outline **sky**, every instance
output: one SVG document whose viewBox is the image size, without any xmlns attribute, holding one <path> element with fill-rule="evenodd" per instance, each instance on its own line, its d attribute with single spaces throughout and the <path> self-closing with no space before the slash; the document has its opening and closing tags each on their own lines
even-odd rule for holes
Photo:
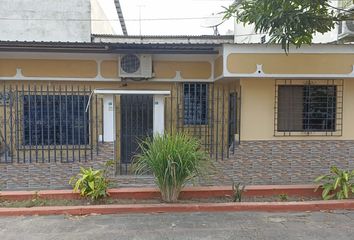
<svg viewBox="0 0 354 240">
<path fill-rule="evenodd" d="M 203 27 L 203 25 L 210 25 L 210 22 L 217 22 L 218 17 L 210 17 L 224 10 L 221 6 L 229 6 L 234 0 L 120 0 L 121 6 L 127 27 L 129 35 L 209 35 L 214 33 L 212 28 Z M 231 31 L 233 32 L 233 20 L 228 20 L 218 27 L 219 33 L 224 34 Z M 115 0 L 99 0 L 103 1 L 109 11 L 113 11 L 112 6 L 112 2 Z M 139 8 L 140 10 L 140 17 L 139 14 Z"/>
</svg>

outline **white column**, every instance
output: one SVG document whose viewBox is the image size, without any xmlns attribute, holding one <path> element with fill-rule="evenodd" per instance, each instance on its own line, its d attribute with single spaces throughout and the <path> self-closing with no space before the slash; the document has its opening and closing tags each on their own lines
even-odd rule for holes
<svg viewBox="0 0 354 240">
<path fill-rule="evenodd" d="M 104 130 L 103 128 L 104 134 L 104 141 L 107 142 L 113 142 L 115 138 L 115 134 L 114 113 L 115 113 L 114 108 L 114 99 L 113 95 L 104 95 L 103 101 L 104 109 L 103 116 L 104 124 L 103 122 Z"/>
<path fill-rule="evenodd" d="M 164 132 L 164 96 L 162 95 L 154 95 L 153 102 L 153 131 L 154 135 L 159 134 L 163 134 Z"/>
</svg>

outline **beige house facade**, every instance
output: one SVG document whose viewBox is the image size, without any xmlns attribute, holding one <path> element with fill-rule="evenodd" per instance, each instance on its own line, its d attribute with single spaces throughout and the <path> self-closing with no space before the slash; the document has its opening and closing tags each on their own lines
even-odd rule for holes
<svg viewBox="0 0 354 240">
<path fill-rule="evenodd" d="M 190 37 L 136 37 L 95 35 L 91 43 L 54 43 L 0 42 L 0 187 L 5 189 L 68 188 L 68 179 L 77 172 L 80 166 L 100 166 L 109 160 L 114 160 L 115 166 L 111 174 L 119 186 L 137 186 L 153 184 L 150 176 L 134 176 L 129 169 L 134 155 L 138 152 L 137 143 L 143 138 L 166 132 L 171 133 L 182 131 L 197 137 L 215 163 L 217 170 L 209 179 L 200 179 L 199 184 L 206 185 L 229 184 L 233 181 L 249 184 L 273 184 L 312 183 L 316 176 L 325 172 L 333 165 L 350 169 L 354 168 L 354 85 L 354 48 L 350 45 L 321 44 L 294 49 L 287 56 L 278 45 L 248 44 L 234 44 L 232 37 L 215 36 Z"/>
</svg>

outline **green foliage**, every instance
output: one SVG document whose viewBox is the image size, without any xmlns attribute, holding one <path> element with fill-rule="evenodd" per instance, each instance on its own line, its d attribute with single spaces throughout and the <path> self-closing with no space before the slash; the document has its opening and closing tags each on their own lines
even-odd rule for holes
<svg viewBox="0 0 354 240">
<path fill-rule="evenodd" d="M 311 44 L 313 39 L 313 34 L 318 33 L 327 33 L 335 27 L 335 23 L 341 20 L 353 19 L 353 14 L 345 12 L 338 13 L 337 8 L 330 5 L 330 0 L 244 0 L 238 5 L 234 4 L 225 9 L 223 13 L 225 19 L 235 16 L 238 21 L 247 24 L 254 24 L 256 33 L 268 33 L 270 37 L 269 43 L 280 43 L 283 49 L 288 52 L 291 44 L 299 47 L 303 44 Z"/>
<path fill-rule="evenodd" d="M 233 202 L 241 202 L 242 200 L 242 196 L 245 191 L 245 185 L 240 185 L 242 184 L 238 183 L 237 184 L 233 182 L 232 186 L 233 196 Z"/>
<path fill-rule="evenodd" d="M 109 184 L 109 179 L 108 181 L 107 174 L 108 168 L 112 166 L 112 161 L 108 161 L 105 165 L 104 169 L 96 170 L 92 168 L 86 168 L 80 167 L 80 173 L 70 179 L 69 183 L 73 185 L 73 191 L 79 191 L 81 196 L 90 198 L 93 200 L 97 200 L 108 196 L 108 192 L 107 192 Z"/>
<path fill-rule="evenodd" d="M 279 198 L 281 202 L 282 201 L 283 202 L 288 201 L 288 195 L 286 194 L 279 194 Z"/>
<path fill-rule="evenodd" d="M 135 156 L 132 167 L 134 172 L 138 174 L 144 174 L 151 173 L 154 175 L 155 181 L 161 192 L 162 200 L 166 202 L 176 202 L 180 192 L 187 182 L 197 177 L 208 173 L 212 166 L 211 162 L 206 152 L 201 149 L 199 141 L 194 138 L 181 133 L 178 133 L 174 135 L 167 134 L 163 135 L 158 135 L 153 138 L 150 138 L 140 143 L 141 153 Z"/>
<path fill-rule="evenodd" d="M 339 199 L 345 199 L 349 198 L 351 194 L 354 194 L 354 170 L 350 171 L 346 171 L 338 169 L 336 166 L 332 166 L 330 170 L 330 174 L 320 176 L 314 180 L 316 181 L 314 182 L 323 182 L 322 186 L 322 198 L 325 200 L 334 199 L 332 198 Z M 317 188 L 315 191 L 319 190 Z"/>
</svg>

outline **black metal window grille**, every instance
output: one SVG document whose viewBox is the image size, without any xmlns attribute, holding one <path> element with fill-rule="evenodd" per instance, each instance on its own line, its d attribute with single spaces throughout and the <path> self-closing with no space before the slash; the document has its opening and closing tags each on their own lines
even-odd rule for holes
<svg viewBox="0 0 354 240">
<path fill-rule="evenodd" d="M 23 118 L 24 123 L 23 136 L 23 145 L 50 145 L 57 144 L 62 145 L 66 144 L 71 145 L 84 145 L 89 144 L 89 135 L 84 133 L 89 133 L 89 117 L 88 112 L 85 111 L 89 96 L 81 95 L 25 95 L 23 98 Z"/>
<path fill-rule="evenodd" d="M 239 118 L 241 110 L 241 89 L 236 83 L 227 85 L 210 83 L 201 83 L 207 86 L 202 89 L 207 89 L 205 100 L 208 101 L 203 106 L 206 119 L 204 120 L 205 124 L 185 124 L 186 120 L 186 109 L 185 102 L 186 104 L 185 92 L 190 89 L 183 83 L 176 83 L 171 88 L 171 95 L 165 98 L 165 131 L 172 133 L 182 132 L 199 139 L 202 149 L 209 153 L 211 158 L 222 160 L 229 157 L 229 155 L 235 153 L 237 145 L 240 143 L 240 134 L 237 136 L 233 133 L 240 130 L 240 118 Z M 229 114 L 231 104 L 233 113 Z M 229 121 L 233 121 L 230 126 Z M 201 111 L 199 111 L 199 115 L 201 115 Z"/>
<path fill-rule="evenodd" d="M 208 114 L 208 84 L 198 83 L 183 83 L 184 111 L 184 125 L 203 125 L 207 124 Z"/>
<path fill-rule="evenodd" d="M 6 84 L 6 82 L 0 82 L 0 163 L 65 162 L 71 162 L 93 160 L 94 153 L 98 155 L 102 146 L 99 139 L 102 138 L 102 144 L 104 139 L 103 130 L 103 99 L 92 93 L 92 88 L 86 86 L 80 87 L 57 85 L 27 84 L 29 85 Z"/>
<path fill-rule="evenodd" d="M 291 83 L 287 82 L 287 84 L 280 84 L 276 86 L 275 123 L 275 135 L 298 135 L 302 134 L 327 135 L 341 135 L 342 113 L 342 104 L 343 84 L 338 84 L 332 80 L 313 82 L 317 84 L 313 84 L 309 81 L 305 84 L 300 84 L 294 80 Z"/>
</svg>

